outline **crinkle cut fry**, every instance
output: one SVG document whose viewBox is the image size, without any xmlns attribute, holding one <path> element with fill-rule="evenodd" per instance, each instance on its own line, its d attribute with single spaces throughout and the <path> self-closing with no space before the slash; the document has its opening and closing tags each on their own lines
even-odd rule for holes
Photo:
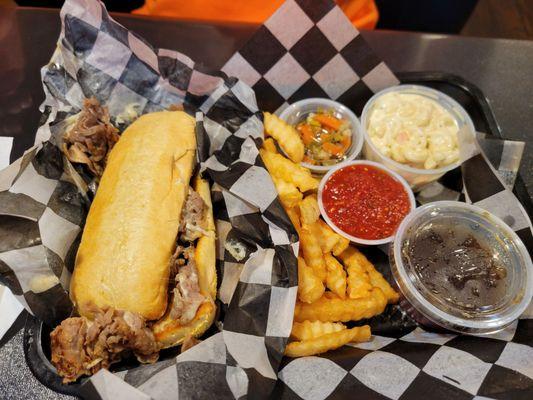
<svg viewBox="0 0 533 400">
<path fill-rule="evenodd" d="M 275 176 L 271 176 L 274 183 L 279 196 L 281 202 L 284 208 L 288 208 L 297 207 L 303 198 L 302 194 L 293 183 L 286 181 Z"/>
<path fill-rule="evenodd" d="M 300 301 L 308 303 L 312 303 L 321 297 L 324 293 L 325 288 L 322 282 L 313 272 L 312 268 L 308 267 L 302 257 L 298 257 L 298 297 Z"/>
<path fill-rule="evenodd" d="M 292 342 L 288 344 L 285 350 L 285 355 L 291 357 L 297 357 L 317 355 L 328 351 L 336 349 L 350 342 L 357 342 L 368 341 L 371 336 L 370 326 L 365 325 L 360 327 L 355 327 L 351 329 L 347 329 L 331 333 L 309 340 Z"/>
<path fill-rule="evenodd" d="M 387 300 L 380 288 L 373 288 L 369 296 L 364 298 L 356 299 L 341 299 L 332 293 L 325 293 L 320 299 L 315 302 L 310 304 L 299 302 L 296 303 L 294 319 L 297 322 L 302 322 L 306 320 L 315 321 L 317 320 L 327 322 L 339 322 L 356 321 L 367 318 L 370 318 L 383 312 L 387 304 Z"/>
<path fill-rule="evenodd" d="M 294 127 L 288 124 L 277 116 L 265 111 L 264 116 L 264 125 L 266 134 L 273 137 L 278 143 L 284 152 L 286 153 L 290 160 L 296 163 L 300 163 L 303 159 L 305 150 L 303 142 L 299 134 Z"/>
<path fill-rule="evenodd" d="M 309 190 L 314 190 L 318 188 L 318 180 L 313 177 L 308 169 L 294 163 L 280 154 L 273 153 L 261 148 L 260 153 L 262 159 L 270 174 L 286 181 L 294 184 L 299 188 L 301 192 L 305 192 Z"/>
<path fill-rule="evenodd" d="M 337 260 L 337 259 L 330 254 L 325 254 L 324 257 L 326 264 L 327 273 L 326 284 L 327 288 L 344 300 L 346 296 L 346 287 L 347 283 L 346 272 L 341 264 Z"/>
<path fill-rule="evenodd" d="M 301 225 L 308 225 L 313 224 L 317 222 L 320 216 L 320 212 L 316 195 L 312 194 L 305 197 L 299 204 L 300 211 L 301 217 Z"/>
<path fill-rule="evenodd" d="M 354 247 L 351 246 L 343 252 L 340 257 L 346 265 L 356 265 L 363 269 L 368 275 L 372 286 L 380 288 L 387 298 L 388 303 L 393 304 L 399 300 L 399 295 L 384 278 L 381 273 L 377 271 L 372 263 L 368 260 L 364 254 Z"/>
<path fill-rule="evenodd" d="M 308 320 L 301 322 L 294 322 L 291 332 L 291 338 L 299 341 L 312 339 L 331 333 L 340 331 L 346 329 L 345 325 L 341 323 L 328 322 L 316 321 L 309 321 Z"/>
<path fill-rule="evenodd" d="M 325 261 L 321 250 L 315 236 L 311 232 L 308 226 L 304 225 L 303 224 L 299 232 L 300 240 L 300 244 L 304 259 L 307 265 L 312 268 L 315 274 L 322 282 L 326 282 L 327 274 Z"/>
</svg>

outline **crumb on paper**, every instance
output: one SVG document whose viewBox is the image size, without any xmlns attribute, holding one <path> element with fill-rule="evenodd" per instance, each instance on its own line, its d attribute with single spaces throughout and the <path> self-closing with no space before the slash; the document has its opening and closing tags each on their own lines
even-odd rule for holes
<svg viewBox="0 0 533 400">
<path fill-rule="evenodd" d="M 240 261 L 244 259 L 246 255 L 246 247 L 241 243 L 233 239 L 230 239 L 225 242 L 224 248 L 232 255 L 233 259 L 234 258 L 238 261 Z"/>
<path fill-rule="evenodd" d="M 46 291 L 54 286 L 59 283 L 59 279 L 55 275 L 51 275 L 47 274 L 46 275 L 38 274 L 30 280 L 29 285 L 30 290 L 36 293 L 40 293 Z"/>
<path fill-rule="evenodd" d="M 122 113 L 118 114 L 115 120 L 117 124 L 129 124 L 139 117 L 140 107 L 141 105 L 138 103 L 131 103 L 127 105 L 126 105 Z"/>
</svg>

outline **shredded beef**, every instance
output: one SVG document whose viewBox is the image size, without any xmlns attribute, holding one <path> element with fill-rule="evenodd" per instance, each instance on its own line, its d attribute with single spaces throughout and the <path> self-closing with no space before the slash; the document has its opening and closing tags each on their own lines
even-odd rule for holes
<svg viewBox="0 0 533 400">
<path fill-rule="evenodd" d="M 175 259 L 175 268 L 177 272 L 174 278 L 175 287 L 172 291 L 172 299 L 170 307 L 170 317 L 181 324 L 185 324 L 189 322 L 194 318 L 199 307 L 204 302 L 205 298 L 200 292 L 198 278 L 194 256 L 194 247 L 191 243 L 190 247 L 185 248 L 178 246 L 175 254 L 179 252 L 179 254 Z"/>
<path fill-rule="evenodd" d="M 61 323 L 51 334 L 52 362 L 65 383 L 74 381 L 80 376 L 92 373 L 89 367 L 90 359 L 85 350 L 84 346 L 87 329 L 87 322 L 85 318 L 68 318 Z"/>
<path fill-rule="evenodd" d="M 179 230 L 181 234 L 180 239 L 184 241 L 193 241 L 201 237 L 205 233 L 206 225 L 207 206 L 199 194 L 190 188 L 183 210 Z"/>
<path fill-rule="evenodd" d="M 83 317 L 69 318 L 63 321 L 51 334 L 52 362 L 65 383 L 74 381 L 83 375 L 93 374 L 103 368 L 108 368 L 111 364 L 119 361 L 125 351 L 131 351 L 141 363 L 152 363 L 157 360 L 159 347 L 151 330 L 147 328 L 144 319 L 136 313 L 118 311 L 111 308 L 99 309 L 94 307 L 94 321 L 89 321 Z"/>
<path fill-rule="evenodd" d="M 73 127 L 67 131 L 64 135 L 63 149 L 68 159 L 72 162 L 86 164 L 89 169 L 95 176 L 100 177 L 103 173 L 109 152 L 113 147 L 119 138 L 118 131 L 110 122 L 110 117 L 107 107 L 102 107 L 95 98 L 84 99 L 83 109 L 79 114 Z"/>
<path fill-rule="evenodd" d="M 182 324 L 186 324 L 193 320 L 200 305 L 205 301 L 205 297 L 200 293 L 196 264 L 194 256 L 195 248 L 192 242 L 202 236 L 206 228 L 207 206 L 199 194 L 190 188 L 183 209 L 179 229 L 179 240 L 181 243 L 188 242 L 188 247 L 178 244 L 175 252 L 171 259 L 170 288 L 171 293 L 170 310 L 170 317 Z"/>
</svg>

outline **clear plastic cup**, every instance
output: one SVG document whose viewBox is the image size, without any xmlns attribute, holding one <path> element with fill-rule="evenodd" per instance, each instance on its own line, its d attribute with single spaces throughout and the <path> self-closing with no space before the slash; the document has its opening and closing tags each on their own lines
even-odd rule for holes
<svg viewBox="0 0 533 400">
<path fill-rule="evenodd" d="M 326 110 L 333 109 L 338 117 L 349 121 L 352 133 L 352 140 L 351 145 L 346 154 L 346 158 L 337 164 L 329 166 L 319 166 L 303 162 L 300 164 L 310 170 L 314 174 L 319 175 L 323 175 L 331 169 L 337 166 L 353 160 L 358 157 L 363 146 L 364 138 L 359 120 L 352 111 L 340 103 L 335 101 L 323 98 L 310 98 L 293 103 L 286 108 L 280 113 L 280 118 L 293 126 L 297 124 L 311 112 L 316 112 L 319 107 Z"/>
<path fill-rule="evenodd" d="M 399 174 L 409 183 L 413 190 L 418 191 L 425 185 L 438 179 L 447 172 L 457 167 L 461 164 L 461 160 L 440 168 L 434 169 L 421 169 L 397 162 L 382 154 L 373 143 L 368 132 L 368 122 L 375 103 L 378 98 L 388 93 L 416 94 L 434 100 L 454 117 L 458 125 L 460 136 L 471 142 L 475 136 L 475 129 L 472 120 L 462 106 L 450 97 L 443 93 L 427 87 L 418 85 L 398 85 L 381 91 L 372 96 L 363 109 L 361 116 L 361 125 L 364 136 L 363 156 L 367 159 L 381 163 Z M 458 144 L 461 146 L 461 139 Z"/>
<path fill-rule="evenodd" d="M 489 334 L 502 330 L 513 322 L 525 311 L 531 300 L 533 293 L 533 268 L 531 259 L 525 246 L 513 230 L 497 217 L 478 207 L 460 202 L 442 201 L 427 204 L 418 208 L 407 216 L 399 226 L 390 250 L 391 269 L 398 289 L 401 294 L 400 305 L 409 315 L 422 325 L 431 329 L 473 334 Z M 477 234 L 482 235 L 489 244 L 494 256 L 501 259 L 506 268 L 505 284 L 506 292 L 495 304 L 483 306 L 480 310 L 465 311 L 465 308 L 447 301 L 441 301 L 444 295 L 436 294 L 426 287 L 413 266 L 402 256 L 402 248 L 407 245 L 415 232 L 436 222 L 450 224 L 451 229 L 460 225 L 475 230 Z"/>
<path fill-rule="evenodd" d="M 322 195 L 323 193 L 324 187 L 329 179 L 333 174 L 341 169 L 354 165 L 368 165 L 379 169 L 384 172 L 395 180 L 402 184 L 409 199 L 410 205 L 410 212 L 416 208 L 416 201 L 414 195 L 407 182 L 398 174 L 381 164 L 372 161 L 362 160 L 358 160 L 336 165 L 321 179 L 318 190 L 318 203 L 321 214 L 327 224 L 336 232 L 352 242 L 362 245 L 382 245 L 393 241 L 394 235 L 385 238 L 373 240 L 360 238 L 356 237 L 345 232 L 332 221 L 324 208 Z"/>
</svg>

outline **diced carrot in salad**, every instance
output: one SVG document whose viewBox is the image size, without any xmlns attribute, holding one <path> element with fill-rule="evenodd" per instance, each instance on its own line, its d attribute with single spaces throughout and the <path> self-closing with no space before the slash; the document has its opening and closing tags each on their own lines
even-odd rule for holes
<svg viewBox="0 0 533 400">
<path fill-rule="evenodd" d="M 306 124 L 300 124 L 297 129 L 301 132 L 302 136 L 302 139 L 305 145 L 307 145 L 311 144 L 314 140 L 315 136 L 310 126 Z"/>
<path fill-rule="evenodd" d="M 341 141 L 342 148 L 345 153 L 350 147 L 351 145 L 351 138 L 347 136 L 345 136 Z"/>
<path fill-rule="evenodd" d="M 336 116 L 334 110 L 319 110 L 306 115 L 304 119 L 296 125 L 296 128 L 301 135 L 305 148 L 304 162 L 314 165 L 333 165 L 341 161 L 346 158 L 346 154 L 351 145 L 352 137 L 352 132 L 349 122 Z"/>
<path fill-rule="evenodd" d="M 316 162 L 315 160 L 305 155 L 303 159 L 303 162 L 314 165 Z"/>
<path fill-rule="evenodd" d="M 342 121 L 335 117 L 330 115 L 324 114 L 316 114 L 315 119 L 317 121 L 323 125 L 325 127 L 332 130 L 337 130 L 341 127 Z"/>
<path fill-rule="evenodd" d="M 338 156 L 342 154 L 343 152 L 342 146 L 338 145 L 328 142 L 322 144 L 322 146 L 324 150 L 333 155 Z"/>
<path fill-rule="evenodd" d="M 323 133 L 320 137 L 322 142 L 324 143 L 326 142 L 330 142 L 332 139 L 332 134 Z"/>
</svg>

